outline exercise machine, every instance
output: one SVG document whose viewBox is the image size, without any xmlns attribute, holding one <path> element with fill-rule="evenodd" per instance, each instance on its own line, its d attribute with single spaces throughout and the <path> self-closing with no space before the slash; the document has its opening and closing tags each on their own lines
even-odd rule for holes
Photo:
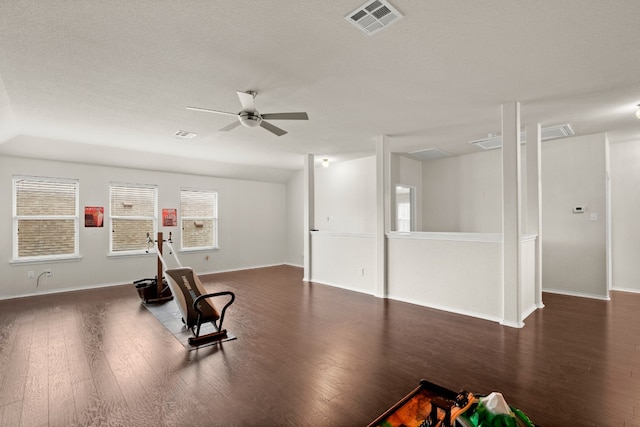
<svg viewBox="0 0 640 427">
<path fill-rule="evenodd" d="M 229 291 L 208 293 L 200 280 L 191 267 L 186 267 L 182 265 L 172 245 L 171 232 L 166 242 L 163 238 L 162 233 L 158 233 L 157 239 L 153 240 L 148 233 L 147 238 L 148 245 L 154 245 L 168 285 L 175 299 L 181 314 L 183 323 L 195 335 L 188 340 L 190 345 L 196 346 L 207 343 L 224 341 L 235 338 L 227 333 L 222 327 L 226 311 L 235 300 L 235 295 Z M 166 243 L 178 267 L 169 269 L 162 252 L 162 246 Z M 201 326 L 210 322 L 214 328 L 214 332 L 201 335 Z M 226 298 L 226 302 L 219 312 L 212 300 L 219 297 Z"/>
</svg>

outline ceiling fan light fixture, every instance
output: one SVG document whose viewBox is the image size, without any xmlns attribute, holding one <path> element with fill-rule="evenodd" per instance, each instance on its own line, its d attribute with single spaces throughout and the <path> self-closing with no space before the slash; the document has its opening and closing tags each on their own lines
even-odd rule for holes
<svg viewBox="0 0 640 427">
<path fill-rule="evenodd" d="M 262 121 L 262 118 L 259 114 L 250 112 L 244 112 L 239 115 L 239 121 L 243 126 L 252 128 L 260 125 Z"/>
<path fill-rule="evenodd" d="M 244 92 L 240 91 L 236 91 L 243 108 L 239 113 L 233 113 L 197 107 L 185 107 L 189 110 L 199 111 L 209 113 L 233 116 L 237 119 L 228 125 L 218 130 L 226 132 L 236 128 L 241 125 L 250 128 L 261 127 L 277 136 L 286 135 L 286 131 L 272 124 L 268 120 L 309 120 L 307 112 L 283 112 L 260 114 L 255 107 L 254 102 L 257 92 L 253 91 Z"/>
</svg>

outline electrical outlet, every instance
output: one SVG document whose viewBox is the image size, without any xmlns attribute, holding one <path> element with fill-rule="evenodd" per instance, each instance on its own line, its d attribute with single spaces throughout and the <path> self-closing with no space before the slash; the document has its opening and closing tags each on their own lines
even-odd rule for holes
<svg viewBox="0 0 640 427">
<path fill-rule="evenodd" d="M 32 279 L 36 278 L 35 277 L 35 271 L 28 271 L 27 274 L 27 278 Z"/>
<path fill-rule="evenodd" d="M 47 277 L 51 277 L 52 275 L 52 271 L 50 270 L 46 270 L 45 272 L 45 276 Z"/>
</svg>

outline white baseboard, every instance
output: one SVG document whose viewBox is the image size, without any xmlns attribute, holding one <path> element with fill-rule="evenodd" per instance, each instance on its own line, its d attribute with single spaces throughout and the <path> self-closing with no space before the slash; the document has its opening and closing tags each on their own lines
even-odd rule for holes
<svg viewBox="0 0 640 427">
<path fill-rule="evenodd" d="M 610 296 L 605 296 L 579 292 L 562 290 L 544 288 L 543 291 L 544 292 L 563 295 L 579 297 L 596 299 L 608 301 L 610 300 Z"/>
<path fill-rule="evenodd" d="M 330 282 L 319 281 L 315 279 L 310 279 L 312 280 L 304 280 L 307 281 L 312 282 L 315 284 L 319 284 L 325 286 L 329 286 L 346 290 L 360 293 L 368 295 L 373 295 L 373 289 L 370 293 L 362 289 L 343 285 L 341 284 L 330 283 Z"/>
<path fill-rule="evenodd" d="M 274 267 L 284 265 L 286 264 L 281 263 L 276 263 L 278 264 L 273 264 L 261 265 L 257 266 L 243 267 L 229 269 L 210 271 L 212 272 L 208 272 L 196 273 L 199 275 L 206 275 L 223 273 L 248 270 L 263 268 Z"/>
<path fill-rule="evenodd" d="M 610 290 L 615 291 L 617 291 L 633 293 L 640 293 L 640 289 L 629 288 L 619 287 L 614 287 Z"/>
<path fill-rule="evenodd" d="M 75 287 L 55 289 L 48 290 L 37 292 L 33 292 L 25 294 L 16 295 L 8 296 L 0 296 L 0 300 L 7 300 L 19 298 L 48 295 L 84 290 L 94 289 L 108 287 L 119 286 L 123 286 L 128 285 L 132 287 L 133 281 L 128 283 L 111 283 L 88 285 Z"/>
<path fill-rule="evenodd" d="M 523 311 L 522 316 L 522 320 L 524 320 L 539 308 L 534 304 L 534 305 Z"/>
<path fill-rule="evenodd" d="M 293 267 L 300 268 L 304 268 L 304 266 L 303 265 L 299 265 L 291 263 L 285 263 L 280 265 L 287 265 Z"/>
<path fill-rule="evenodd" d="M 502 320 L 502 321 L 499 322 L 501 325 L 514 328 L 518 328 L 519 329 L 524 327 L 524 322 L 520 321 L 518 324 L 518 322 L 514 322 Z"/>
<path fill-rule="evenodd" d="M 388 295 L 387 298 L 399 301 L 434 309 L 477 318 L 494 322 L 500 323 L 502 319 L 495 316 L 488 315 L 484 313 L 458 309 L 439 305 L 435 304 L 428 304 L 404 298 L 397 297 L 392 295 Z"/>
</svg>

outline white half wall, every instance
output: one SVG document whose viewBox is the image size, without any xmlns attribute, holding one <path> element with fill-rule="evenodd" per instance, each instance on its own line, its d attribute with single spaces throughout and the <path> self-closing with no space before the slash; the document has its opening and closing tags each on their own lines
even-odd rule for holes
<svg viewBox="0 0 640 427">
<path fill-rule="evenodd" d="M 130 283 L 135 280 L 155 276 L 157 261 L 154 255 L 126 256 L 109 256 L 109 227 L 91 228 L 80 227 L 79 243 L 81 259 L 76 261 L 24 263 L 12 263 L 12 178 L 13 174 L 80 179 L 80 206 L 103 206 L 108 214 L 110 182 L 153 184 L 158 186 L 158 208 L 180 208 L 180 189 L 184 187 L 217 190 L 219 205 L 219 251 L 181 252 L 179 255 L 183 264 L 193 267 L 199 274 L 281 264 L 285 262 L 286 246 L 287 191 L 284 184 L 169 173 L 19 158 L 0 157 L 0 233 L 5 237 L 0 244 L 0 266 L 2 273 L 0 281 L 0 298 L 4 298 L 106 285 Z M 35 280 L 26 278 L 29 270 L 37 275 L 47 269 L 52 270 L 52 277 L 41 279 L 37 289 Z M 175 242 L 180 240 L 180 227 L 159 227 L 165 235 L 172 231 Z"/>
<path fill-rule="evenodd" d="M 474 236 L 470 233 L 392 233 L 389 237 L 388 297 L 394 299 L 434 308 L 482 318 L 498 322 L 502 320 L 502 252 L 502 244 L 500 235 Z"/>
<path fill-rule="evenodd" d="M 389 241 L 389 263 L 388 276 L 389 298 L 497 322 L 503 322 L 502 247 L 502 235 L 495 233 L 448 233 L 424 232 L 422 233 L 390 233 L 388 237 Z M 535 300 L 535 235 L 526 235 L 521 242 L 522 260 L 520 298 L 520 312 L 523 320 L 536 309 Z"/>
<path fill-rule="evenodd" d="M 638 218 L 640 210 L 640 141 L 611 144 L 610 149 L 612 200 L 612 263 L 613 289 L 636 292 L 640 292 L 640 222 Z"/>
<path fill-rule="evenodd" d="M 315 282 L 369 294 L 374 294 L 376 281 L 376 245 L 375 234 L 371 233 L 364 234 L 340 233 L 316 231 L 311 233 L 313 262 L 311 271 L 312 275 L 311 280 Z"/>
</svg>

